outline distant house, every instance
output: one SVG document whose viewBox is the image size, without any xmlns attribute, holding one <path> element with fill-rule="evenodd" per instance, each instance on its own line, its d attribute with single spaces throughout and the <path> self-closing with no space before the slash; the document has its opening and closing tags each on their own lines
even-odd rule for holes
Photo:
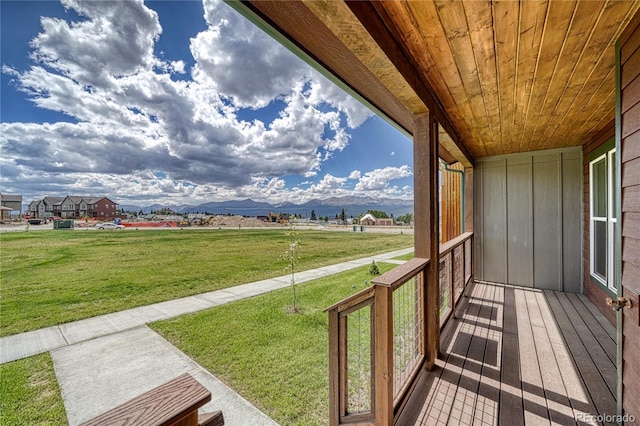
<svg viewBox="0 0 640 426">
<path fill-rule="evenodd" d="M 156 212 L 158 215 L 162 215 L 166 216 L 171 215 L 177 215 L 178 213 L 170 208 L 166 207 L 163 207 L 163 208 L 159 210 Z"/>
<path fill-rule="evenodd" d="M 36 218 L 48 218 L 57 215 L 59 216 L 60 212 L 55 212 L 55 206 L 60 205 L 64 199 L 64 197 L 46 197 L 42 199 L 38 205 L 38 210 L 37 214 L 31 214 Z M 39 213 L 42 211 L 42 214 Z"/>
<path fill-rule="evenodd" d="M 393 219 L 389 218 L 376 218 L 371 214 L 367 212 L 360 220 L 360 225 L 371 226 L 393 226 Z"/>
<path fill-rule="evenodd" d="M 40 200 L 35 200 L 29 204 L 29 212 L 35 218 L 48 218 L 54 216 L 66 218 L 94 218 L 106 220 L 118 217 L 118 204 L 106 197 L 84 196 L 68 196 L 64 197 L 46 197 Z"/>
<path fill-rule="evenodd" d="M 0 206 L 0 221 L 10 221 L 11 217 L 11 208 L 3 206 Z"/>
<path fill-rule="evenodd" d="M 360 220 L 360 224 L 366 226 L 375 226 L 377 220 L 372 214 L 368 213 L 367 212 Z"/>
<path fill-rule="evenodd" d="M 18 195 L 0 194 L 0 204 L 2 207 L 9 208 L 8 215 L 11 216 L 11 211 L 15 211 L 22 215 L 22 195 Z M 2 216 L 4 220 L 6 209 L 3 209 Z"/>
</svg>

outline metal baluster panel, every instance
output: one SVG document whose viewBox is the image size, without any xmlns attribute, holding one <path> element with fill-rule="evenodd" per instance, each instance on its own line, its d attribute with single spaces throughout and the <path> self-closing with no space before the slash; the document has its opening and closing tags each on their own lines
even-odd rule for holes
<svg viewBox="0 0 640 426">
<path fill-rule="evenodd" d="M 455 294 L 455 301 L 457 302 L 464 289 L 464 267 L 463 258 L 464 248 L 461 244 L 453 249 L 453 275 Z"/>
<path fill-rule="evenodd" d="M 440 298 L 440 322 L 443 323 L 451 309 L 452 298 L 451 291 L 451 255 L 449 253 L 439 260 L 439 276 Z"/>
<path fill-rule="evenodd" d="M 472 273 L 472 239 L 468 238 L 464 244 L 465 256 L 465 264 L 464 273 L 465 279 L 464 277 L 465 285 L 471 277 Z"/>
<path fill-rule="evenodd" d="M 394 356 L 394 398 L 398 396 L 407 382 L 412 376 L 424 356 L 423 349 L 424 324 L 421 306 L 422 294 L 422 287 L 420 283 L 420 276 L 416 276 L 393 291 L 393 314 L 394 334 L 393 338 Z"/>
<path fill-rule="evenodd" d="M 353 414 L 368 413 L 372 411 L 372 343 L 371 304 L 348 314 L 346 318 L 347 322 L 346 355 L 346 370 L 347 374 L 346 381 L 346 414 Z"/>
</svg>

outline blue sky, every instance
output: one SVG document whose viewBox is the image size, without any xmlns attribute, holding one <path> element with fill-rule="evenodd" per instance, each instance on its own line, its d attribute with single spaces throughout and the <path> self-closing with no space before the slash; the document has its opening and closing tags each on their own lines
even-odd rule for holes
<svg viewBox="0 0 640 426">
<path fill-rule="evenodd" d="M 108 195 L 121 204 L 195 204 L 208 201 L 251 198 L 258 201 L 302 203 L 311 199 L 338 196 L 361 196 L 412 199 L 412 142 L 264 33 L 224 3 L 212 0 L 182 2 L 164 1 L 1 1 L 0 192 L 23 195 L 25 202 L 48 195 Z"/>
</svg>

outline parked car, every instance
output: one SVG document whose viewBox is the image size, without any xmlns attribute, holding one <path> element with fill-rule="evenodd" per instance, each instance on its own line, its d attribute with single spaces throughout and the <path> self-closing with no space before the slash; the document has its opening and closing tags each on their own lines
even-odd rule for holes
<svg viewBox="0 0 640 426">
<path fill-rule="evenodd" d="M 96 228 L 101 229 L 121 229 L 126 228 L 122 225 L 113 223 L 102 223 L 96 225 Z"/>
</svg>

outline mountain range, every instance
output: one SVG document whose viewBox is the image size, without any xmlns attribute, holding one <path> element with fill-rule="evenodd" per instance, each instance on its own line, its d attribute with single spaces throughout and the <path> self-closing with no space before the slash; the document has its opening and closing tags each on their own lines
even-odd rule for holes
<svg viewBox="0 0 640 426">
<path fill-rule="evenodd" d="M 196 205 L 164 205 L 156 204 L 148 206 L 120 205 L 121 210 L 129 211 L 142 212 L 146 214 L 166 208 L 182 214 L 187 213 L 207 213 L 212 214 L 254 216 L 264 216 L 271 212 L 297 214 L 303 217 L 310 217 L 313 210 L 318 218 L 326 216 L 332 218 L 340 214 L 343 208 L 347 217 L 356 217 L 370 210 L 380 210 L 396 217 L 408 213 L 413 213 L 413 200 L 404 200 L 368 197 L 333 197 L 321 200 L 316 199 L 300 204 L 288 202 L 274 204 L 263 202 L 257 202 L 250 199 L 215 202 L 209 202 Z"/>
</svg>

